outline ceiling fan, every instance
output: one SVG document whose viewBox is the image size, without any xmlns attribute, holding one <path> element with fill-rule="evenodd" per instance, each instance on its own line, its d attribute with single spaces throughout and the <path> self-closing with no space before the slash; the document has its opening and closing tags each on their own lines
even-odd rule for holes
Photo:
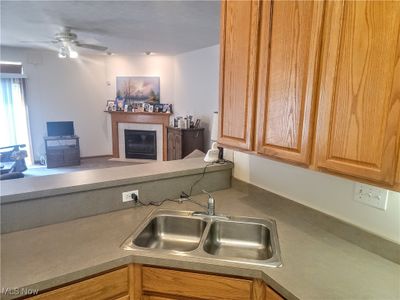
<svg viewBox="0 0 400 300">
<path fill-rule="evenodd" d="M 102 52 L 107 51 L 108 47 L 97 45 L 84 43 L 78 40 L 77 34 L 72 32 L 71 28 L 65 27 L 62 31 L 54 35 L 54 39 L 50 41 L 46 41 L 46 43 L 51 43 L 59 45 L 58 54 L 59 58 L 78 58 L 78 53 L 73 49 L 76 47 L 84 48 Z"/>
</svg>

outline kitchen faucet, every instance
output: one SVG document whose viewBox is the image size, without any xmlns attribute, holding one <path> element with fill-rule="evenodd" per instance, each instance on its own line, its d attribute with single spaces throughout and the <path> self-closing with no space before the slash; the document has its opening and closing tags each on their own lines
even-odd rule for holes
<svg viewBox="0 0 400 300">
<path fill-rule="evenodd" d="M 207 209 L 207 211 L 205 212 L 193 212 L 193 215 L 202 215 L 215 216 L 215 200 L 212 195 L 208 192 L 204 190 L 201 191 L 209 196 L 208 197 L 207 207 L 206 207 L 203 205 L 192 200 L 192 202 L 202 207 Z"/>
<path fill-rule="evenodd" d="M 208 195 L 208 200 L 207 213 L 208 215 L 213 216 L 215 215 L 215 200 L 212 195 L 208 192 L 204 190 L 202 190 L 202 192 Z"/>
</svg>

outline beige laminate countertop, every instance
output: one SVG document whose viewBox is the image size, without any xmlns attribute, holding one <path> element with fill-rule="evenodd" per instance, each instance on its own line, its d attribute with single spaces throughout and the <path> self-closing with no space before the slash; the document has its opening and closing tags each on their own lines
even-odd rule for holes
<svg viewBox="0 0 400 300">
<path fill-rule="evenodd" d="M 282 256 L 283 268 L 262 268 L 217 262 L 213 264 L 205 263 L 200 259 L 169 256 L 154 255 L 149 252 L 134 252 L 120 249 L 121 244 L 156 207 L 139 207 L 13 233 L 1 235 L 1 288 L 33 288 L 46 289 L 132 262 L 249 277 L 261 278 L 267 283 L 287 298 L 314 299 L 400 299 L 400 266 L 375 254 L 369 252 L 318 227 L 318 220 L 314 220 L 299 206 L 290 201 L 267 192 L 241 191 L 233 188 L 214 193 L 217 213 L 228 215 L 241 215 L 262 218 L 270 217 L 276 220 Z M 197 206 L 191 203 L 182 204 L 166 202 L 160 208 L 183 210 L 198 210 Z M 202 195 L 194 197 L 199 201 L 206 201 L 206 196 Z"/>
<path fill-rule="evenodd" d="M 204 162 L 203 157 L 170 161 L 159 161 L 128 166 L 90 170 L 45 176 L 30 177 L 13 180 L 1 181 L 1 204 L 6 203 L 26 200 L 27 199 L 40 198 L 63 194 L 113 187 L 120 185 L 131 184 L 149 181 L 171 178 L 188 175 L 197 174 L 203 171 L 206 166 L 206 172 L 211 172 L 226 169 L 230 169 L 234 166 L 229 163 L 220 164 L 216 163 L 212 164 Z"/>
</svg>

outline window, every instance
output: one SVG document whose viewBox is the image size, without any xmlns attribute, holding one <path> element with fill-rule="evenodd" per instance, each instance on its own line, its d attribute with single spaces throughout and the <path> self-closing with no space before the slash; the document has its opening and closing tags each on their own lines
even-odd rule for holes
<svg viewBox="0 0 400 300">
<path fill-rule="evenodd" d="M 10 146 L 18 144 L 26 144 L 26 149 L 28 153 L 27 161 L 30 162 L 31 158 L 31 152 L 27 112 L 24 96 L 25 83 L 25 79 L 22 73 L 22 63 L 8 63 L 10 66 L 2 67 L 8 64 L 1 61 L 1 71 L 9 71 L 6 73 L 1 72 L 0 99 L 0 126 L 1 130 L 0 143 L 0 147 Z"/>
</svg>

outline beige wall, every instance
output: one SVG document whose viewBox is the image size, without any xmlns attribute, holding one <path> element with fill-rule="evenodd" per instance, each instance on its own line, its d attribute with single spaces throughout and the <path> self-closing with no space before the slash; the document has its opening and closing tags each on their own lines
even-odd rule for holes
<svg viewBox="0 0 400 300">
<path fill-rule="evenodd" d="M 175 56 L 175 63 L 174 102 L 176 114 L 183 116 L 189 114 L 201 119 L 201 127 L 205 127 L 205 132 L 206 148 L 210 146 L 210 129 L 213 112 L 218 110 L 219 71 L 219 45 L 214 46 L 186 53 Z"/>
<path fill-rule="evenodd" d="M 67 60 L 59 59 L 56 52 L 52 51 L 4 47 L 1 50 L 1 60 L 23 62 L 24 73 L 28 76 L 26 98 L 29 110 L 31 136 L 35 161 L 39 160 L 41 155 L 45 154 L 43 137 L 46 133 L 46 121 L 74 120 L 76 134 L 80 136 L 81 156 L 87 156 L 108 155 L 112 153 L 111 131 L 110 116 L 104 112 L 106 100 L 115 98 L 116 76 L 160 76 L 161 94 L 161 100 L 165 103 L 173 103 L 174 75 L 174 57 L 162 56 L 109 56 L 99 55 L 81 56 L 75 60 Z"/>
<path fill-rule="evenodd" d="M 40 156 L 45 154 L 43 137 L 46 133 L 46 121 L 74 121 L 75 131 L 81 138 L 81 156 L 92 156 L 110 153 L 111 148 L 108 133 L 106 114 L 103 112 L 106 100 L 105 94 L 106 82 L 104 56 L 81 57 L 75 60 L 65 60 L 59 59 L 55 51 L 35 50 L 19 48 L 1 48 L 1 60 L 23 62 L 24 73 L 28 76 L 27 83 L 26 99 L 29 110 L 31 137 L 35 160 L 39 160 Z"/>
<path fill-rule="evenodd" d="M 388 204 L 386 211 L 367 206 L 353 200 L 354 186 L 355 182 L 331 175 L 309 170 L 260 157 L 234 151 L 234 158 L 235 165 L 234 172 L 234 177 L 278 194 L 305 205 L 333 216 L 391 240 L 400 243 L 400 193 L 393 192 L 389 192 Z"/>
<path fill-rule="evenodd" d="M 105 58 L 106 64 L 106 69 L 105 70 L 107 83 L 106 96 L 109 99 L 115 99 L 116 93 L 116 76 L 155 76 L 160 77 L 160 94 L 162 103 L 173 103 L 174 99 L 173 95 L 174 93 L 174 56 L 164 56 L 152 55 L 148 56 L 144 55 L 121 56 L 117 55 L 113 56 L 108 56 Z"/>
</svg>

